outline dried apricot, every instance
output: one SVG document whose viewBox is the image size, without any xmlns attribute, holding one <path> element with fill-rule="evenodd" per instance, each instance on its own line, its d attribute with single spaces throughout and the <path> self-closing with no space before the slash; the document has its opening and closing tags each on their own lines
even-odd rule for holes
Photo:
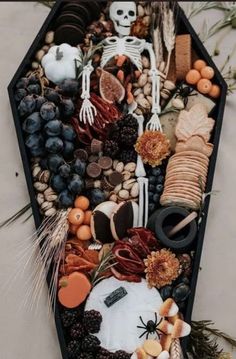
<svg viewBox="0 0 236 359">
<path fill-rule="evenodd" d="M 71 224 L 79 226 L 79 225 L 83 223 L 84 217 L 84 212 L 79 208 L 74 208 L 69 212 L 68 216 L 68 220 Z"/>
<path fill-rule="evenodd" d="M 78 239 L 81 240 L 87 240 L 91 239 L 92 236 L 90 226 L 86 225 L 81 225 L 78 229 L 76 234 Z"/>
<path fill-rule="evenodd" d="M 193 65 L 193 68 L 199 71 L 200 72 L 203 68 L 207 66 L 206 62 L 203 60 L 199 59 L 195 61 Z"/>
<path fill-rule="evenodd" d="M 197 82 L 201 79 L 201 75 L 200 75 L 199 71 L 195 70 L 196 69 L 192 69 L 187 73 L 186 78 L 186 82 L 189 84 L 193 84 L 191 85 L 197 84 Z"/>
<path fill-rule="evenodd" d="M 204 78 L 203 80 L 203 78 L 199 80 L 197 84 L 197 88 L 199 92 L 203 94 L 207 94 L 211 91 L 212 85 L 211 81 L 207 79 Z"/>
<path fill-rule="evenodd" d="M 88 211 L 85 211 L 84 215 L 84 219 L 83 224 L 91 225 L 90 224 L 91 217 L 92 215 L 92 211 L 90 210 L 86 210 Z"/>
<path fill-rule="evenodd" d="M 207 94 L 213 98 L 218 98 L 220 95 L 220 87 L 218 85 L 214 84 L 213 84 L 211 89 L 209 93 Z"/>
<path fill-rule="evenodd" d="M 215 73 L 213 68 L 209 66 L 207 66 L 203 68 L 200 73 L 201 73 L 202 78 L 207 79 L 209 80 L 213 78 Z"/>
<path fill-rule="evenodd" d="M 86 211 L 89 207 L 90 203 L 87 197 L 83 196 L 78 196 L 80 197 L 77 197 L 74 203 L 74 206 L 77 208 L 79 208 L 83 210 L 84 211 Z"/>
</svg>

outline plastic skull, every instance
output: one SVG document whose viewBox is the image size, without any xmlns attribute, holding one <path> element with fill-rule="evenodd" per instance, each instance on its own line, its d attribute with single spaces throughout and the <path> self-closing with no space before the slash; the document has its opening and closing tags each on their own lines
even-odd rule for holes
<svg viewBox="0 0 236 359">
<path fill-rule="evenodd" d="M 130 33 L 131 26 L 134 21 L 135 21 L 137 17 L 136 12 L 136 6 L 135 2 L 119 1 L 115 1 L 111 4 L 110 9 L 110 19 L 113 21 L 115 29 L 120 36 L 128 36 Z"/>
</svg>

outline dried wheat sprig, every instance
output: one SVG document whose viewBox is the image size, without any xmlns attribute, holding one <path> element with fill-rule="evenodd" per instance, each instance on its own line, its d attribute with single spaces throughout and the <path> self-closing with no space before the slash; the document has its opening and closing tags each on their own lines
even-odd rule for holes
<svg viewBox="0 0 236 359">
<path fill-rule="evenodd" d="M 151 3 L 152 17 L 152 39 L 156 59 L 156 63 L 157 69 L 163 60 L 163 46 L 161 30 L 161 25 L 160 27 L 161 21 L 161 7 L 159 2 L 153 2 Z"/>
<path fill-rule="evenodd" d="M 180 340 L 178 339 L 174 339 L 172 342 L 170 350 L 170 359 L 184 359 L 183 352 L 181 347 Z"/>
<path fill-rule="evenodd" d="M 172 9 L 170 7 L 168 3 L 163 3 L 163 22 L 163 32 L 163 38 L 164 42 L 167 52 L 167 62 L 165 70 L 165 74 L 167 75 L 169 70 L 171 55 L 175 45 L 175 37 L 176 39 L 175 33 L 176 29 L 175 24 L 174 13 Z"/>
</svg>

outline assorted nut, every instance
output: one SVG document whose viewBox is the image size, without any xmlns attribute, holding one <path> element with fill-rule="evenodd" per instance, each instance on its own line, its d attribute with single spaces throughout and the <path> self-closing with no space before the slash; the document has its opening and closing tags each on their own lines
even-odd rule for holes
<svg viewBox="0 0 236 359">
<path fill-rule="evenodd" d="M 58 196 L 57 195 L 53 189 L 49 186 L 50 176 L 50 171 L 48 170 L 43 170 L 38 162 L 34 162 L 32 165 L 31 170 L 32 168 L 32 174 L 34 182 L 34 187 L 37 193 L 36 198 L 38 205 L 39 205 L 41 214 L 45 215 L 46 216 L 51 216 L 55 214 L 57 210 L 56 208 L 56 204 Z"/>
<path fill-rule="evenodd" d="M 54 44 L 54 31 L 49 31 L 46 33 L 45 40 L 45 44 L 36 52 L 35 59 L 31 64 L 31 68 L 34 70 L 38 69 L 41 63 L 41 61 L 43 57 L 49 50 Z"/>
</svg>

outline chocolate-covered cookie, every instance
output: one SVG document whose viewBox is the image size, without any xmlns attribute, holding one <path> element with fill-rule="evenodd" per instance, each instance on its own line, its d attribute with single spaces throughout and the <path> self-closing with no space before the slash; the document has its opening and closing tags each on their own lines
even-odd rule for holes
<svg viewBox="0 0 236 359">
<path fill-rule="evenodd" d="M 55 42 L 58 46 L 58 44 L 67 43 L 73 46 L 75 46 L 79 44 L 83 41 L 85 33 L 85 32 L 82 28 L 77 25 L 62 25 L 56 29 L 55 34 Z"/>
<path fill-rule="evenodd" d="M 63 12 L 57 19 L 55 23 L 55 28 L 57 28 L 62 25 L 71 25 L 75 24 L 77 26 L 81 26 L 79 27 L 83 28 L 85 27 L 85 23 L 83 19 L 77 15 L 71 12 L 65 11 L 67 12 Z"/>
</svg>

